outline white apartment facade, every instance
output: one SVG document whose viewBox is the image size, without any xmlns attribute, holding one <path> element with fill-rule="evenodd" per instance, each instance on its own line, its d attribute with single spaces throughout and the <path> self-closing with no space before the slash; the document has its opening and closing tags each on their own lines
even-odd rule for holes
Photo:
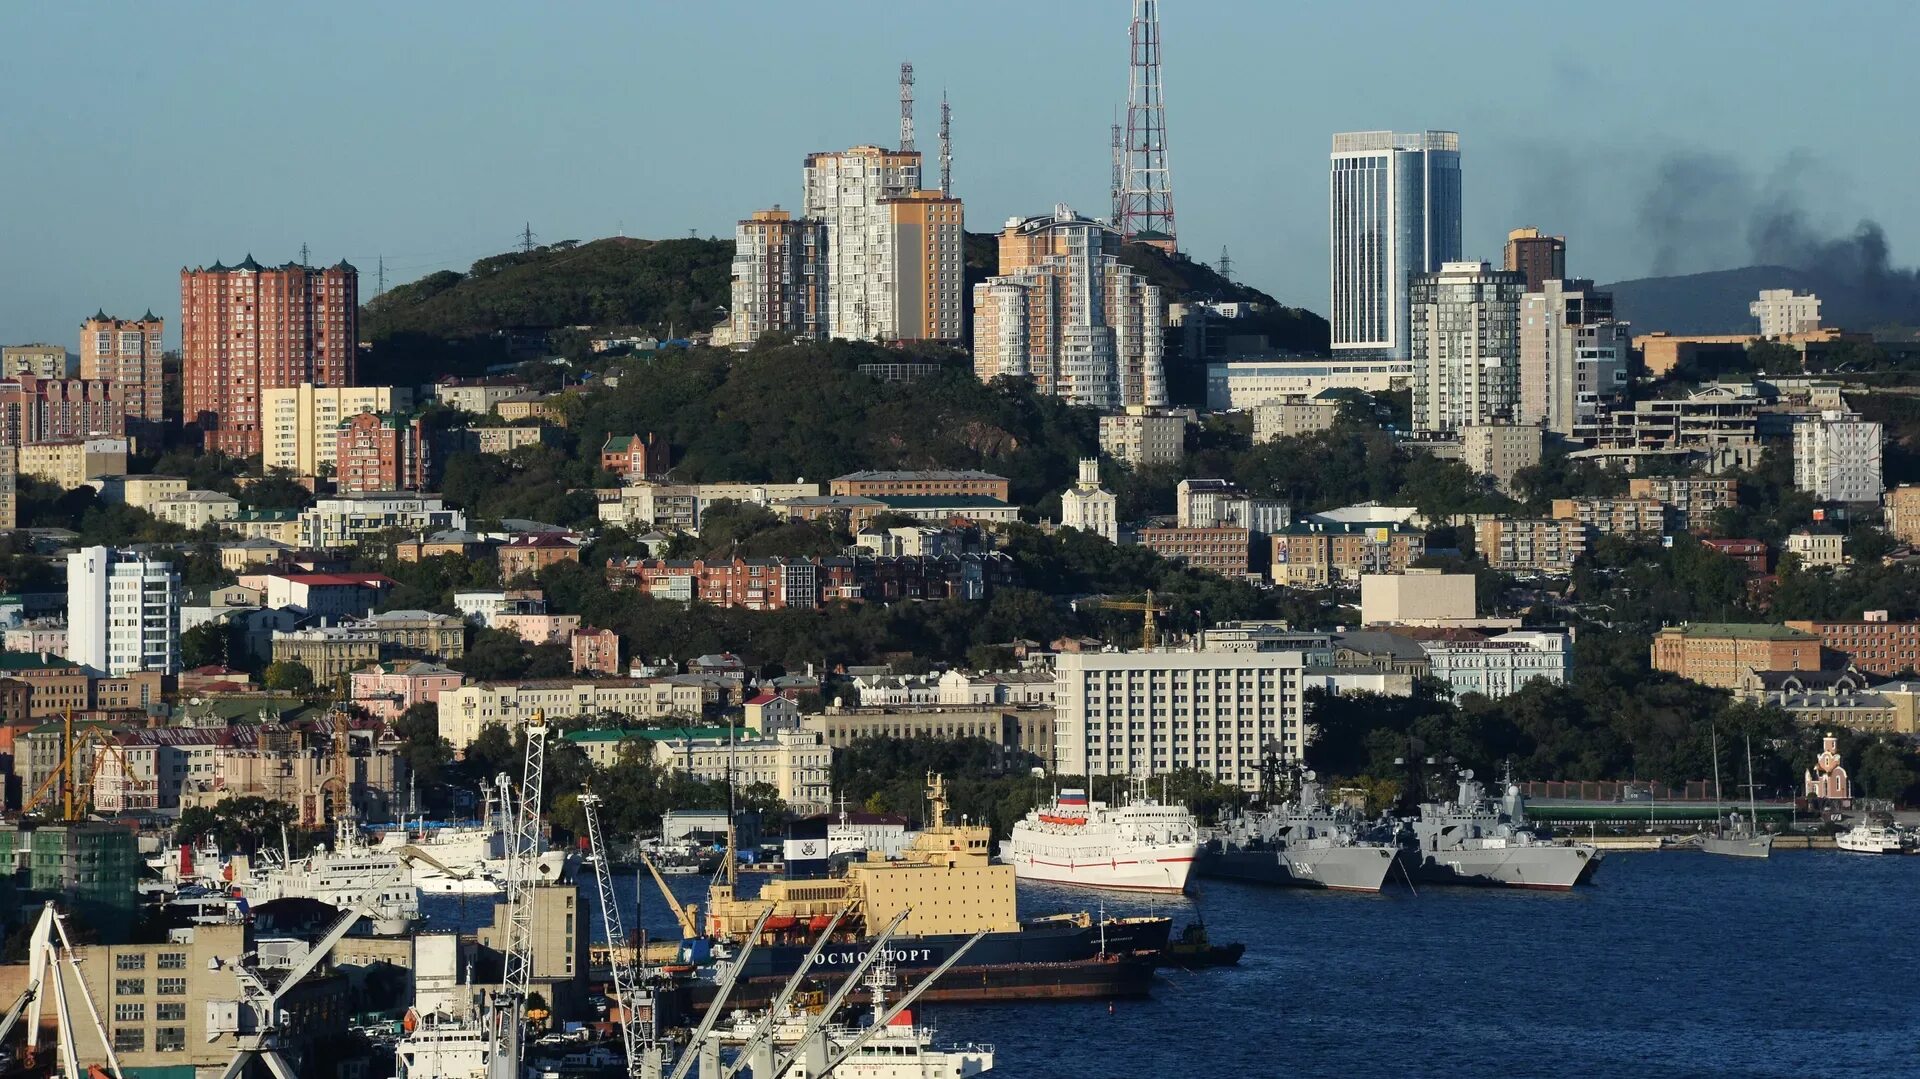
<svg viewBox="0 0 1920 1079">
<path fill-rule="evenodd" d="M 1878 502 L 1883 492 L 1882 450 L 1884 432 L 1881 423 L 1865 421 L 1858 414 L 1831 410 L 1799 421 L 1793 428 L 1794 486 L 1824 502 Z"/>
<path fill-rule="evenodd" d="M 1514 630 L 1482 640 L 1430 640 L 1421 642 L 1431 662 L 1431 676 L 1448 684 L 1456 698 L 1473 693 L 1493 699 L 1504 697 L 1537 680 L 1557 684 L 1566 682 L 1572 666 L 1572 638 L 1566 633 L 1523 630 Z"/>
<path fill-rule="evenodd" d="M 1816 294 L 1796 295 L 1792 289 L 1760 290 L 1757 299 L 1749 305 L 1750 314 L 1759 322 L 1761 338 L 1774 339 L 1820 329 L 1821 301 Z"/>
<path fill-rule="evenodd" d="M 145 671 L 179 672 L 181 582 L 173 564 L 106 547 L 88 547 L 69 553 L 67 562 L 68 624 L 69 659 L 101 675 L 116 676 Z"/>
<path fill-rule="evenodd" d="M 1307 740 L 1303 686 L 1309 653 L 1305 650 L 1237 651 L 1211 650 L 1060 654 L 1056 661 L 1056 769 L 1065 775 L 1145 775 L 1192 767 L 1247 790 L 1259 790 L 1263 751 L 1274 744 L 1284 760 L 1301 760 Z"/>
<path fill-rule="evenodd" d="M 1407 132 L 1373 131 L 1334 134 L 1330 162 L 1330 219 L 1331 340 L 1334 351 L 1359 350 L 1394 357 L 1408 356 L 1408 316 L 1410 283 L 1416 275 L 1433 272 L 1462 257 L 1460 144 L 1458 133 L 1446 131 Z"/>
<path fill-rule="evenodd" d="M 1627 388 L 1632 349 L 1631 326 L 1614 320 L 1612 294 L 1595 289 L 1591 280 L 1545 280 L 1541 291 L 1525 293 L 1521 301 L 1517 420 L 1524 424 L 1543 424 L 1547 430 L 1570 437 L 1576 424 L 1592 419 L 1605 401 L 1621 396 Z"/>
<path fill-rule="evenodd" d="M 463 511 L 446 507 L 438 495 L 397 492 L 342 493 L 318 500 L 299 515 L 299 539 L 303 548 L 328 549 L 350 546 L 387 529 L 401 529 L 411 532 L 432 532 L 467 527 Z"/>
<path fill-rule="evenodd" d="M 1075 485 L 1062 494 L 1060 525 L 1099 535 L 1111 543 L 1118 543 L 1117 497 L 1101 487 L 1098 458 L 1082 458 L 1079 463 L 1079 474 Z"/>
<path fill-rule="evenodd" d="M 828 236 L 826 267 L 826 323 L 829 336 L 853 340 L 882 340 L 893 336 L 897 323 L 892 215 L 883 201 L 919 190 L 922 160 L 918 152 L 889 150 L 874 146 L 857 146 L 843 152 L 813 153 L 804 160 L 802 216 L 824 222 Z"/>
<path fill-rule="evenodd" d="M 651 740 L 654 763 L 663 768 L 683 772 L 707 781 L 731 780 L 742 786 L 762 782 L 778 789 L 781 799 L 801 812 L 827 811 L 832 800 L 832 772 L 834 749 L 817 730 L 782 730 L 766 736 L 734 739 L 715 737 L 663 738 Z"/>
<path fill-rule="evenodd" d="M 1134 467 L 1177 463 L 1184 455 L 1184 439 L 1189 420 L 1184 413 L 1149 409 L 1144 406 L 1130 406 L 1122 412 L 1099 417 L 1099 438 L 1102 451 Z"/>
</svg>

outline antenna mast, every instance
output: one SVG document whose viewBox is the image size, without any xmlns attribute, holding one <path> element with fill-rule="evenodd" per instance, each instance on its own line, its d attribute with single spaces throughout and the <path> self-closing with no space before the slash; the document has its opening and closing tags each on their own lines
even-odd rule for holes
<svg viewBox="0 0 1920 1079">
<path fill-rule="evenodd" d="M 913 152 L 915 148 L 913 117 L 913 96 L 914 74 L 913 65 L 909 62 L 903 62 L 900 66 L 900 150 L 904 153 Z"/>
<path fill-rule="evenodd" d="M 951 197 L 951 166 L 950 109 L 946 93 L 943 89 L 940 108 L 939 137 L 940 189 L 942 196 Z"/>
<path fill-rule="evenodd" d="M 1116 230 L 1121 227 L 1125 211 L 1125 145 L 1122 127 L 1117 118 L 1111 125 L 1111 163 L 1112 173 L 1110 189 L 1111 205 L 1110 222 Z"/>
<path fill-rule="evenodd" d="M 1223 244 L 1218 262 L 1217 271 L 1222 278 L 1231 281 L 1232 275 L 1232 261 L 1227 246 Z"/>
<path fill-rule="evenodd" d="M 531 230 L 530 221 L 524 225 L 520 240 L 520 248 L 523 253 L 531 253 L 535 245 L 535 236 Z"/>
<path fill-rule="evenodd" d="M 1130 77 L 1127 121 L 1124 205 L 1120 229 L 1124 242 L 1145 242 L 1170 252 L 1177 250 L 1162 78 L 1162 50 L 1158 13 L 1160 0 L 1133 0 L 1133 15 L 1130 28 Z"/>
</svg>

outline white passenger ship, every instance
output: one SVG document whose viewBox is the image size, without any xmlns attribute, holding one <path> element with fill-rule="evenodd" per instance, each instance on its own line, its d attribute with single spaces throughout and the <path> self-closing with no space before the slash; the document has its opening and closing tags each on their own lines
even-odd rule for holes
<svg viewBox="0 0 1920 1079">
<path fill-rule="evenodd" d="M 1198 827 L 1191 813 L 1184 806 L 1167 806 L 1141 796 L 1118 808 L 1089 798 L 1085 790 L 1069 789 L 1058 793 L 1051 803 L 1033 811 L 1013 826 L 1010 838 L 1001 844 L 1001 861 L 1013 866 L 1018 878 L 1079 886 L 1177 894 L 1183 892 L 1198 848 Z"/>
</svg>

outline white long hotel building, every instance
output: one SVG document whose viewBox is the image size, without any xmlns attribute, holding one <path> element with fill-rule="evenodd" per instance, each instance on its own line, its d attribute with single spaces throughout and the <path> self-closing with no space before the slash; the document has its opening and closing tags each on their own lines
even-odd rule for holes
<svg viewBox="0 0 1920 1079">
<path fill-rule="evenodd" d="M 1304 667 L 1319 659 L 1304 649 L 1249 650 L 1205 648 L 1108 653 L 1065 653 L 1057 657 L 1056 770 L 1066 775 L 1147 775 L 1184 767 L 1201 770 L 1248 790 L 1259 790 L 1263 750 L 1274 742 L 1284 760 L 1299 760 L 1304 750 Z"/>
</svg>

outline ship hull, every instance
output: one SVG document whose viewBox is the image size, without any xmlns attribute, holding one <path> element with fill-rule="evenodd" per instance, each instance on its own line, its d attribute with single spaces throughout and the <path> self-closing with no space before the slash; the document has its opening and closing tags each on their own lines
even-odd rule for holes
<svg viewBox="0 0 1920 1079">
<path fill-rule="evenodd" d="M 1384 846 L 1360 845 L 1287 851 L 1228 849 L 1203 852 L 1195 870 L 1202 877 L 1245 881 L 1270 885 L 1368 893 L 1380 892 L 1394 864 L 1394 851 Z"/>
<path fill-rule="evenodd" d="M 1565 891 L 1590 879 L 1599 861 L 1593 848 L 1577 845 L 1518 845 L 1514 846 L 1430 851 L 1403 849 L 1398 860 L 1414 883 L 1519 888 Z"/>
<path fill-rule="evenodd" d="M 1774 837 L 1769 834 L 1743 838 L 1703 837 L 1701 847 L 1705 853 L 1723 856 L 1758 859 L 1769 858 Z"/>
<path fill-rule="evenodd" d="M 1082 860 L 1021 850 L 1014 843 L 1002 843 L 1002 861 L 1013 866 L 1017 879 L 1078 887 L 1170 894 L 1182 894 L 1195 859 L 1197 846 L 1189 843 L 1137 848 L 1120 855 Z"/>
<path fill-rule="evenodd" d="M 921 1001 L 955 1003 L 1030 1002 L 1040 1000 L 1124 999 L 1148 996 L 1157 959 L 1150 956 L 1128 956 L 1055 963 L 980 965 L 969 963 L 952 968 L 920 997 Z M 784 987 L 786 976 L 756 975 L 739 978 L 724 1005 L 727 1009 L 768 1007 Z M 711 1005 L 718 990 L 715 982 L 690 982 L 679 987 L 673 998 L 683 1015 L 700 1015 Z M 899 992 L 909 990 L 933 972 L 929 968 L 898 970 Z M 811 980 L 820 988 L 835 988 L 851 969 L 823 971 Z M 853 1003 L 866 1003 L 866 988 L 861 987 L 848 999 Z"/>
<path fill-rule="evenodd" d="M 1168 943 L 1172 927 L 1170 918 L 1135 918 L 1109 921 L 1103 926 L 1037 921 L 1016 932 L 988 933 L 963 956 L 964 969 L 1074 963 L 1095 959 L 1102 955 L 1162 954 Z M 910 937 L 897 935 L 888 942 L 888 957 L 902 974 L 933 969 L 945 962 L 971 935 L 956 933 Z M 783 978 L 795 971 L 807 957 L 810 941 L 758 945 L 746 958 L 745 976 Z M 830 943 L 813 960 L 812 969 L 828 976 L 854 968 L 871 947 L 869 940 Z"/>
</svg>

